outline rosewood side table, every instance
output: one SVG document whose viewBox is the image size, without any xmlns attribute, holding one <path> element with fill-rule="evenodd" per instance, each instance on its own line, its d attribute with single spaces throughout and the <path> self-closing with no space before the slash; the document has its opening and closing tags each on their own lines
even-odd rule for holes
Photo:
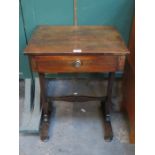
<svg viewBox="0 0 155 155">
<path fill-rule="evenodd" d="M 37 72 L 39 75 L 41 91 L 41 100 L 40 107 L 42 108 L 43 116 L 42 123 L 40 131 L 40 137 L 43 141 L 48 139 L 49 115 L 48 113 L 49 109 L 49 105 L 48 100 L 46 95 L 45 84 L 45 73 L 99 73 L 108 72 L 109 74 L 108 86 L 107 91 L 107 95 L 104 100 L 100 97 L 102 108 L 104 113 L 103 117 L 104 123 L 104 136 L 105 140 L 110 141 L 112 140 L 113 134 L 110 119 L 110 109 L 112 90 L 112 85 L 114 80 L 114 76 L 115 72 L 123 70 L 126 56 L 129 52 L 120 35 L 116 29 L 110 26 L 38 26 L 33 33 L 28 45 L 25 50 L 25 54 L 28 55 L 32 71 Z M 74 96 L 65 96 L 67 97 L 52 98 L 56 100 L 82 101 L 94 100 L 98 97 Z"/>
</svg>

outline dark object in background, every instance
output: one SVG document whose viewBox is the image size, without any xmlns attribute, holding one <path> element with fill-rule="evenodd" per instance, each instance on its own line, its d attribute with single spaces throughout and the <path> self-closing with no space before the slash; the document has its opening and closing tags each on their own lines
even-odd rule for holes
<svg viewBox="0 0 155 155">
<path fill-rule="evenodd" d="M 124 84 L 123 97 L 122 108 L 127 114 L 129 119 L 130 127 L 130 143 L 135 143 L 135 21 L 133 20 L 132 30 L 131 31 L 129 45 L 130 55 L 127 56 L 127 58 L 125 66 L 124 77 L 124 81 L 123 86 Z"/>
</svg>

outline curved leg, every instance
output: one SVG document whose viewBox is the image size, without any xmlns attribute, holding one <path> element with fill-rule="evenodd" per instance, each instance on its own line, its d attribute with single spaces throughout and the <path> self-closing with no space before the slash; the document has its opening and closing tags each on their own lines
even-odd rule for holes
<svg viewBox="0 0 155 155">
<path fill-rule="evenodd" d="M 45 81 L 45 75 L 43 73 L 39 73 L 40 86 L 41 94 L 40 93 L 41 97 L 41 101 L 40 106 L 42 109 L 42 119 L 40 131 L 40 139 L 43 141 L 47 141 L 49 138 L 48 134 L 49 124 L 49 120 L 48 109 L 48 105 L 46 97 Z"/>
<path fill-rule="evenodd" d="M 104 137 L 105 141 L 111 141 L 113 138 L 113 133 L 111 125 L 110 114 L 111 102 L 112 92 L 112 88 L 114 80 L 114 76 L 115 74 L 114 72 L 110 72 L 109 75 L 108 83 L 107 94 L 106 100 L 101 102 L 101 106 L 103 114 L 104 128 Z"/>
</svg>

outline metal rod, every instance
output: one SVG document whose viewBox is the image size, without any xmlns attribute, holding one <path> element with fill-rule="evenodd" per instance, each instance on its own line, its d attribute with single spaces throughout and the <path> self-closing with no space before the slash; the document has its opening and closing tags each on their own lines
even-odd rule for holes
<svg viewBox="0 0 155 155">
<path fill-rule="evenodd" d="M 77 26 L 78 22 L 77 24 L 77 0 L 74 0 L 74 26 Z"/>
</svg>

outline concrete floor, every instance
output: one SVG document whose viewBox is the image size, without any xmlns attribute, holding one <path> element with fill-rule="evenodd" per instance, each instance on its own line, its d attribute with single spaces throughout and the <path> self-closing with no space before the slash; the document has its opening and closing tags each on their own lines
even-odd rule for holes
<svg viewBox="0 0 155 155">
<path fill-rule="evenodd" d="M 96 101 L 90 102 L 81 102 L 83 103 L 75 102 L 77 103 L 54 101 L 54 111 L 51 118 L 51 124 L 49 133 L 50 137 L 49 141 L 45 143 L 40 140 L 38 135 L 31 134 L 27 135 L 20 134 L 19 138 L 20 142 L 19 146 L 20 148 L 20 155 L 104 155 L 134 155 L 135 149 L 135 145 L 129 144 L 129 140 L 128 136 L 129 132 L 128 123 L 124 116 L 119 112 L 121 97 L 121 82 L 117 81 L 114 87 L 113 95 L 112 118 L 112 126 L 114 134 L 114 138 L 112 142 L 109 143 L 104 141 L 104 132 L 103 128 L 102 117 L 100 109 L 100 103 Z M 103 89 L 103 86 L 106 86 L 106 82 L 101 83 L 86 81 L 83 84 L 80 80 L 76 85 L 74 80 L 70 82 L 55 81 L 49 85 L 50 88 L 54 87 L 54 95 L 63 93 L 64 92 L 66 93 L 70 91 L 76 92 L 80 90 L 86 93 L 85 88 L 89 88 L 87 92 L 89 93 L 90 90 L 94 91 L 93 86 L 97 87 L 103 95 L 105 93 L 105 89 Z M 20 80 L 20 119 L 22 116 L 24 96 L 24 82 Z M 75 87 L 71 88 L 73 83 Z M 84 88 L 82 87 L 87 86 Z M 21 125 L 21 118 L 20 123 Z M 90 85 L 87 84 L 90 83 Z M 95 92 L 92 93 L 95 94 Z"/>
</svg>

